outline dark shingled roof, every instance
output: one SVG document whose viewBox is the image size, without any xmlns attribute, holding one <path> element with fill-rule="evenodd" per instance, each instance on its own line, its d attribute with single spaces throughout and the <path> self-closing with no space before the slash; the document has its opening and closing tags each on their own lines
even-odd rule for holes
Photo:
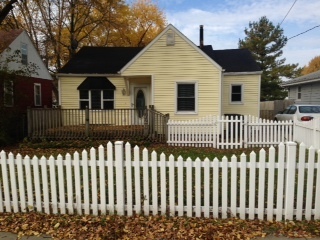
<svg viewBox="0 0 320 240">
<path fill-rule="evenodd" d="M 59 73 L 81 73 L 116 74 L 123 67 L 135 56 L 140 52 L 142 48 L 132 47 L 82 47 L 72 59 L 63 67 L 59 71 Z"/>
<path fill-rule="evenodd" d="M 132 47 L 82 47 L 79 51 L 65 66 L 60 69 L 59 73 L 63 73 L 90 74 L 94 73 L 103 74 L 116 74 L 132 59 L 142 50 L 142 48 Z M 200 49 L 216 62 L 227 72 L 253 72 L 261 70 L 248 49 L 243 49 L 213 50 L 211 45 L 207 45 Z"/>
<path fill-rule="evenodd" d="M 260 67 L 259 66 L 248 49 L 237 49 L 217 50 L 213 50 L 211 45 L 206 45 L 208 46 L 203 46 L 201 49 L 211 58 L 221 66 L 225 71 L 226 72 L 246 72 L 261 71 Z"/>
</svg>

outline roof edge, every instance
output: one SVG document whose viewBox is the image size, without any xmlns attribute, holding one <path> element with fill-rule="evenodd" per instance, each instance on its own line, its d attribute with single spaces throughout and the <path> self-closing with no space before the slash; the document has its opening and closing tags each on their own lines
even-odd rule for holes
<svg viewBox="0 0 320 240">
<path fill-rule="evenodd" d="M 86 73 L 88 74 L 84 73 L 56 73 L 56 76 L 61 77 L 91 77 L 89 76 L 98 77 L 123 77 L 119 74 L 102 74 Z"/>
<path fill-rule="evenodd" d="M 305 81 L 294 82 L 288 83 L 282 83 L 279 85 L 285 87 L 289 86 L 300 85 L 310 83 L 316 82 L 320 82 L 320 78 L 316 78 L 318 79 L 314 79 Z"/>
</svg>

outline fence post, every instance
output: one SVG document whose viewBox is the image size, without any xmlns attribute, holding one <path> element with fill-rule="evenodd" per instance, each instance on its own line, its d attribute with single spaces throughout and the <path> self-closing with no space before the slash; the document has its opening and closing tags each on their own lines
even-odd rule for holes
<svg viewBox="0 0 320 240">
<path fill-rule="evenodd" d="M 28 132 L 28 137 L 30 138 L 32 136 L 33 130 L 33 121 L 32 114 L 32 110 L 29 106 L 27 109 L 27 116 Z"/>
<path fill-rule="evenodd" d="M 296 141 L 296 129 L 297 117 L 295 114 L 293 117 L 292 135 L 294 135 L 292 137 L 292 141 Z"/>
<path fill-rule="evenodd" d="M 86 106 L 85 111 L 85 137 L 89 137 L 89 110 L 88 106 Z"/>
<path fill-rule="evenodd" d="M 116 199 L 117 207 L 117 214 L 120 215 L 124 215 L 124 167 L 123 161 L 124 163 L 123 152 L 123 141 L 116 141 L 115 144 L 115 157 L 116 177 L 116 187 L 117 201 Z"/>
<path fill-rule="evenodd" d="M 165 114 L 165 116 L 164 129 L 165 135 L 165 139 L 166 143 L 168 141 L 169 133 L 169 129 L 168 124 L 170 117 L 169 113 Z"/>
<path fill-rule="evenodd" d="M 244 148 L 248 148 L 248 115 L 245 115 L 243 121 L 243 138 Z"/>
<path fill-rule="evenodd" d="M 294 192 L 295 184 L 295 180 L 296 160 L 296 150 L 297 144 L 294 142 L 287 142 L 286 157 L 287 171 L 285 183 L 285 220 L 292 220 L 293 218 L 294 203 L 294 199 L 295 191 Z"/>
</svg>

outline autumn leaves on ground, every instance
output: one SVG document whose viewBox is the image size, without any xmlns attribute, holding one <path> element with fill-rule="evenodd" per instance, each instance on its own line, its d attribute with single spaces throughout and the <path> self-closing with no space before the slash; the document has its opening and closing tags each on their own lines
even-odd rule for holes
<svg viewBox="0 0 320 240">
<path fill-rule="evenodd" d="M 17 214 L 11 213 L 0 213 L 0 231 L 17 233 L 19 236 L 28 235 L 41 235 L 46 234 L 58 239 L 252 239 L 269 235 L 278 235 L 292 237 L 304 237 L 304 238 L 320 236 L 320 221 L 315 221 L 273 222 L 253 220 L 242 220 L 234 218 L 225 219 L 201 218 L 196 218 L 164 216 L 139 216 L 125 217 L 113 215 L 91 216 L 67 215 L 48 215 L 40 213 L 30 212 Z M 35 155 L 39 157 L 43 155 L 47 157 L 51 155 L 56 156 L 59 154 L 64 155 L 68 152 L 72 154 L 76 151 L 80 152 L 84 149 L 89 150 L 91 146 L 96 148 L 101 144 L 106 147 L 107 142 L 89 141 L 84 142 L 78 141 L 52 142 L 43 141 L 38 143 L 25 142 L 15 146 L 10 146 L 1 148 L 7 153 L 11 152 L 15 154 L 20 153 L 23 157 L 28 154 L 31 158 Z M 141 150 L 146 147 L 150 152 L 154 150 L 159 154 L 163 152 L 168 156 L 172 154 L 176 157 L 182 154 L 183 158 L 187 157 L 204 159 L 206 156 L 210 159 L 216 158 L 221 159 L 225 154 L 228 158 L 233 154 L 240 156 L 243 152 L 248 155 L 252 151 L 258 151 L 258 149 L 219 150 L 210 148 L 180 147 L 169 147 L 164 144 L 146 144 L 142 142 L 131 142 L 131 147 L 139 146 Z"/>
<path fill-rule="evenodd" d="M 112 216 L 108 216 L 48 215 L 33 212 L 24 214 L 0 214 L 0 231 L 14 232 L 20 235 L 34 235 L 47 234 L 57 239 L 169 239 L 252 239 L 258 237 L 263 237 L 270 234 L 292 237 L 302 237 L 306 238 L 316 236 L 320 236 L 320 221 L 304 222 L 272 222 L 253 220 L 228 219 L 196 218 L 158 216 L 136 216 L 130 217 Z"/>
</svg>

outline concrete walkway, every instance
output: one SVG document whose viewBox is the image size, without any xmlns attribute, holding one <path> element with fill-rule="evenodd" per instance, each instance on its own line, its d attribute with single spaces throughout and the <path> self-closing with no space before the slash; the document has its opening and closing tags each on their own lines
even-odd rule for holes
<svg viewBox="0 0 320 240">
<path fill-rule="evenodd" d="M 13 233 L 5 232 L 0 232 L 0 240 L 16 240 L 18 239 L 18 235 Z M 19 239 L 26 240 L 45 240 L 54 239 L 50 236 L 43 235 L 39 236 L 24 236 L 21 238 Z"/>
</svg>

